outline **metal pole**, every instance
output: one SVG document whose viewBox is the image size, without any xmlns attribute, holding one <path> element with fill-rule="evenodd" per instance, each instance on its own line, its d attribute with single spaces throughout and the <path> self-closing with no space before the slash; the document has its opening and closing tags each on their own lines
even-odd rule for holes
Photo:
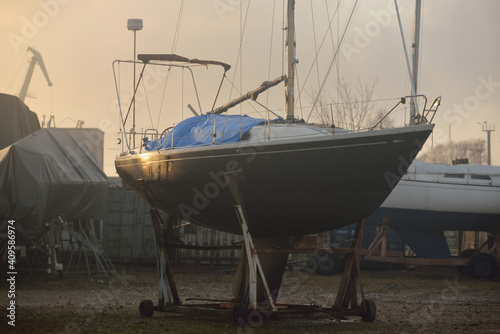
<svg viewBox="0 0 500 334">
<path fill-rule="evenodd" d="M 487 164 L 490 165 L 491 165 L 491 132 L 495 131 L 495 125 L 493 124 L 489 124 L 485 121 L 484 123 L 477 123 L 482 125 L 482 130 L 487 133 L 487 150 L 488 155 L 487 160 L 488 158 Z"/>
<path fill-rule="evenodd" d="M 133 106 L 132 115 L 132 128 L 130 132 L 132 148 L 136 148 L 135 137 L 136 131 L 135 98 L 135 93 L 136 87 L 135 89 L 136 73 L 136 31 L 143 29 L 143 23 L 142 19 L 129 19 L 127 22 L 127 26 L 128 30 L 132 30 L 134 34 L 134 48 L 133 52 L 134 56 L 133 63 L 133 95 L 132 108 Z M 125 128 L 125 123 L 124 126 Z"/>
<path fill-rule="evenodd" d="M 135 90 L 136 72 L 136 62 L 135 64 L 136 56 L 136 30 L 133 30 L 134 34 L 134 52 L 133 75 L 133 92 L 135 95 Z M 133 139 L 133 143 L 132 147 L 135 148 L 135 128 L 136 124 L 135 107 L 135 97 L 133 100 L 133 128 L 132 126 L 133 135 L 132 133 Z"/>
<path fill-rule="evenodd" d="M 418 85 L 418 66 L 419 58 L 420 30 L 421 8 L 421 0 L 416 0 L 415 15 L 414 40 L 412 46 L 412 73 L 414 94 L 417 95 Z M 413 98 L 410 102 L 410 113 L 412 118 L 419 114 L 415 104 L 415 100 Z"/>
<path fill-rule="evenodd" d="M 487 137 L 488 153 L 488 165 L 491 165 L 491 130 L 487 130 Z"/>
<path fill-rule="evenodd" d="M 295 0 L 288 0 L 287 21 L 287 69 L 286 92 L 286 98 L 287 120 L 292 122 L 294 119 L 294 77 L 295 55 L 295 42 L 294 38 L 295 33 L 294 24 L 294 10 Z"/>
<path fill-rule="evenodd" d="M 410 65 L 406 46 L 405 39 L 402 26 L 397 0 L 394 0 L 395 7 L 398 21 L 399 28 L 403 46 L 406 61 L 408 73 L 411 85 L 412 93 L 412 99 L 416 109 L 415 111 L 416 113 L 415 115 L 411 114 L 410 120 L 411 124 L 414 124 L 414 116 L 419 113 L 418 112 L 418 107 L 415 95 L 416 95 L 416 86 L 415 88 L 412 72 L 410 68 Z"/>
</svg>

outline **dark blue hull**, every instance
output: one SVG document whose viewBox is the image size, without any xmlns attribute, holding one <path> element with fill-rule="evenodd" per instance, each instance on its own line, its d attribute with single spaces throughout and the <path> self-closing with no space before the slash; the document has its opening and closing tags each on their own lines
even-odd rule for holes
<svg viewBox="0 0 500 334">
<path fill-rule="evenodd" d="M 496 214 L 464 213 L 423 210 L 392 208 L 380 207 L 371 215 L 367 218 L 366 223 L 370 225 L 380 226 L 384 216 L 389 216 L 389 227 L 398 230 L 423 231 L 482 231 L 493 232 L 497 230 L 500 224 L 500 215 Z"/>
</svg>

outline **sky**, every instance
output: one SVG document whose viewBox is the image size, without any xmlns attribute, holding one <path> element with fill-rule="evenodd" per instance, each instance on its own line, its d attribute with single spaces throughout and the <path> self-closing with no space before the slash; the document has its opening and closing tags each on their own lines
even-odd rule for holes
<svg viewBox="0 0 500 334">
<path fill-rule="evenodd" d="M 112 63 L 115 59 L 133 59 L 133 33 L 127 30 L 127 19 L 140 18 L 144 23 L 143 29 L 137 32 L 137 53 L 174 53 L 190 58 L 219 60 L 232 65 L 216 105 L 220 105 L 244 92 L 257 88 L 262 82 L 282 75 L 282 51 L 283 1 L 259 0 L 147 0 L 136 1 L 58 0 L 18 1 L 0 0 L 0 92 L 18 95 L 32 54 L 25 52 L 29 46 L 40 52 L 53 85 L 49 87 L 39 67 L 35 71 L 25 103 L 42 119 L 54 112 L 56 127 L 75 127 L 78 120 L 84 120 L 84 127 L 101 129 L 105 134 L 105 173 L 114 175 L 114 157 L 121 152 L 117 141 L 120 124 Z M 431 101 L 438 96 L 442 96 L 442 104 L 434 120 L 436 128 L 425 149 L 451 140 L 486 139 L 483 123 L 499 128 L 491 134 L 493 165 L 500 165 L 500 21 L 500 1 L 494 0 L 423 0 L 418 91 Z M 321 86 L 330 103 L 336 103 L 336 83 L 340 76 L 354 85 L 358 80 L 376 83 L 374 95 L 383 110 L 388 110 L 403 96 L 410 94 L 404 53 L 393 1 L 385 0 L 360 1 L 350 17 L 354 1 L 296 0 L 296 31 L 298 83 L 297 91 L 303 90 L 297 112 L 306 119 L 315 98 L 308 97 Z M 196 87 L 200 94 L 200 105 L 195 99 L 186 73 L 172 71 L 166 83 L 167 71 L 147 72 L 148 83 L 137 100 L 137 129 L 144 129 L 156 124 L 161 130 L 191 114 L 186 107 L 188 103 L 203 111 L 210 109 L 222 74 L 221 69 L 202 69 Z M 411 48 L 413 36 L 414 0 L 398 0 L 407 48 Z M 258 97 L 260 102 L 284 116 L 284 89 L 281 85 Z M 116 67 L 122 105 L 132 90 L 132 69 L 124 64 Z M 235 111 L 263 117 L 268 117 L 258 105 L 245 104 Z M 395 120 L 404 122 L 403 109 Z M 341 38 L 343 42 L 339 50 L 335 47 Z M 349 29 L 343 34 L 348 21 Z"/>
</svg>

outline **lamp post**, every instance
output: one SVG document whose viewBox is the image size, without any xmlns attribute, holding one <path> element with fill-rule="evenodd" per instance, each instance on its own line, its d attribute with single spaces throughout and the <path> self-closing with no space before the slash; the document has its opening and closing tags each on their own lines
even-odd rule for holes
<svg viewBox="0 0 500 334">
<path fill-rule="evenodd" d="M 487 124 L 487 122 L 485 120 L 484 123 L 482 123 L 478 122 L 478 124 L 482 125 L 482 130 L 485 132 L 487 132 L 487 141 L 488 159 L 488 165 L 491 165 L 491 132 L 495 131 L 495 125 L 493 124 Z"/>
<path fill-rule="evenodd" d="M 133 92 L 134 96 L 133 103 L 133 123 L 131 133 L 132 131 L 133 139 L 133 146 L 131 147 L 135 148 L 135 129 L 136 125 L 135 120 L 135 92 L 136 70 L 136 62 L 135 64 L 136 56 L 136 31 L 141 30 L 142 30 L 143 26 L 143 20 L 141 19 L 128 19 L 127 24 L 127 26 L 128 30 L 132 30 L 134 34 L 134 50 L 133 77 Z"/>
</svg>

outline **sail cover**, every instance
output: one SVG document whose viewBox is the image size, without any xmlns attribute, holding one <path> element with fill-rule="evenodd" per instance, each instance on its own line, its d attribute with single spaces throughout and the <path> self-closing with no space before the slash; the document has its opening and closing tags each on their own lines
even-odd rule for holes
<svg viewBox="0 0 500 334">
<path fill-rule="evenodd" d="M 213 145 L 214 141 L 214 125 L 215 127 L 215 143 L 229 143 L 237 141 L 253 127 L 267 121 L 264 119 L 253 118 L 248 116 L 209 114 L 202 115 L 189 118 L 181 122 L 170 131 L 166 136 L 154 141 L 148 141 L 144 148 L 149 151 L 155 150 L 196 146 Z"/>
<path fill-rule="evenodd" d="M 18 141 L 12 145 L 0 151 L 0 233 L 5 232 L 8 220 L 15 220 L 16 236 L 28 240 L 34 238 L 45 222 L 49 219 L 61 216 L 67 219 L 85 218 L 101 219 L 105 212 L 105 207 L 108 189 L 108 180 L 88 147 L 83 147 L 84 142 L 79 142 L 64 129 L 44 128 Z"/>
</svg>

